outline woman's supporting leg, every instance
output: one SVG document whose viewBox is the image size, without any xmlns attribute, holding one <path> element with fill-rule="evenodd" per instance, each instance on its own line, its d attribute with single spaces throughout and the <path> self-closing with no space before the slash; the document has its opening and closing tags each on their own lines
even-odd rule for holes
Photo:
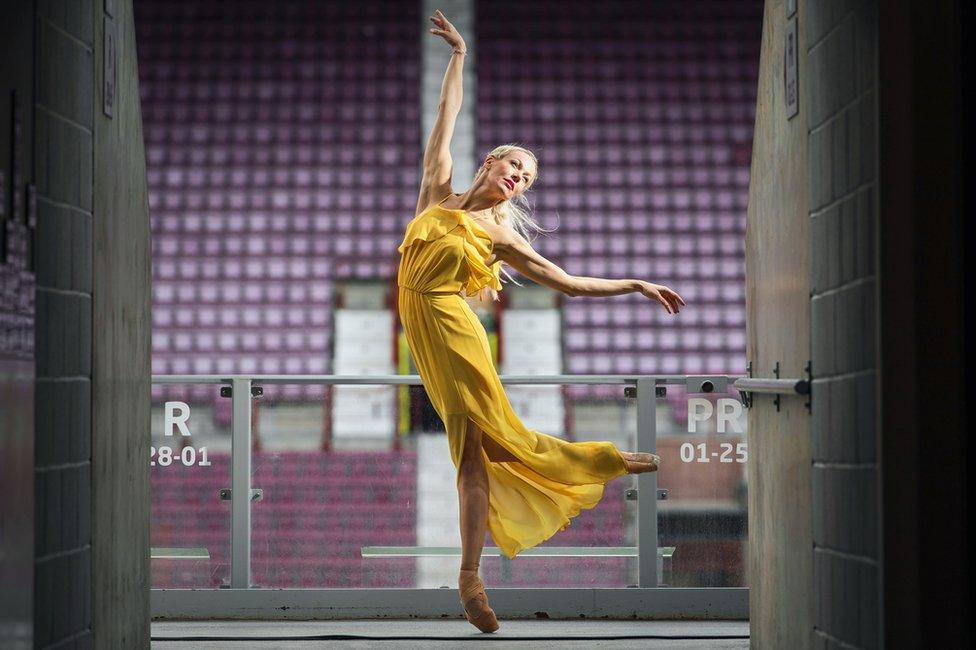
<svg viewBox="0 0 976 650">
<path fill-rule="evenodd" d="M 478 575 L 488 518 L 488 474 L 482 454 L 482 431 L 469 419 L 460 464 L 458 481 L 462 551 L 459 585 L 460 598 L 467 620 L 483 632 L 492 632 L 500 628 L 497 619 L 489 604 L 483 584 Z"/>
<path fill-rule="evenodd" d="M 461 569 L 476 570 L 479 566 L 487 528 L 488 510 L 488 477 L 482 454 L 482 431 L 469 419 L 460 465 L 458 486 L 460 513 L 460 528 L 462 548 Z"/>
<path fill-rule="evenodd" d="M 491 462 L 521 462 L 517 457 L 496 442 L 491 436 L 482 434 L 481 437 L 483 446 Z"/>
</svg>

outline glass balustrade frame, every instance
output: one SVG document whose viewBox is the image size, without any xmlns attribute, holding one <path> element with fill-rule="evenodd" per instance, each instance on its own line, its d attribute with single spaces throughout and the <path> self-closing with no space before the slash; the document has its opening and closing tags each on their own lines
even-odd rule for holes
<svg viewBox="0 0 976 650">
<path fill-rule="evenodd" d="M 220 618 L 258 619 L 438 618 L 461 615 L 455 589 L 399 588 L 268 588 L 251 585 L 251 520 L 252 487 L 251 439 L 252 389 L 266 384 L 378 385 L 423 385 L 418 375 L 152 375 L 151 384 L 214 384 L 230 388 L 232 402 L 231 443 L 230 586 L 218 589 L 151 589 L 151 608 L 153 620 L 179 620 Z M 648 618 L 748 619 L 748 587 L 658 587 L 659 548 L 658 535 L 657 472 L 637 474 L 636 547 L 617 547 L 612 554 L 637 556 L 637 587 L 613 588 L 542 588 L 520 587 L 489 588 L 492 606 L 502 618 Z M 501 382 L 510 385 L 560 385 L 583 384 L 620 385 L 636 402 L 637 450 L 657 450 L 656 416 L 658 389 L 672 385 L 683 386 L 688 394 L 725 393 L 740 376 L 721 375 L 502 375 Z M 400 557 L 453 553 L 441 547 L 416 547 L 394 551 Z M 241 494 L 251 495 L 248 499 L 233 498 Z"/>
</svg>

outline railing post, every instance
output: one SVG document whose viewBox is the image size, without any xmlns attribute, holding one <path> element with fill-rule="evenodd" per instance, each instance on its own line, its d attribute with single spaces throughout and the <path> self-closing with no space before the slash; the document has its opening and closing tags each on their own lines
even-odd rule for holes
<svg viewBox="0 0 976 650">
<path fill-rule="evenodd" d="M 232 446 L 231 463 L 232 483 L 231 506 L 231 589 L 250 589 L 251 502 L 251 378 L 243 378 L 233 377 L 232 382 Z"/>
<path fill-rule="evenodd" d="M 657 488 L 657 472 L 645 472 L 637 475 L 638 493 L 637 523 L 638 571 L 638 588 L 658 588 L 657 562 L 658 548 Z M 638 377 L 636 389 L 637 409 L 637 451 L 646 452 L 656 452 L 656 377 Z"/>
</svg>

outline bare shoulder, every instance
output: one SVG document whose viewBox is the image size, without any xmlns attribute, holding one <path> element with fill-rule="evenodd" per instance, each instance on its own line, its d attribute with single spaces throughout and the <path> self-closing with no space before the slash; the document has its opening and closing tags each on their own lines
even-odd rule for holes
<svg viewBox="0 0 976 650">
<path fill-rule="evenodd" d="M 501 254 L 507 251 L 524 251 L 531 248 L 527 240 L 510 225 L 506 223 L 499 224 L 495 223 L 483 222 L 482 226 L 492 239 L 493 245 L 493 250 Z"/>
<path fill-rule="evenodd" d="M 415 217 L 418 216 L 433 205 L 453 194 L 452 190 L 449 183 L 445 186 L 436 186 L 424 181 L 421 186 L 415 211 Z"/>
<path fill-rule="evenodd" d="M 452 192 L 445 192 L 439 193 L 427 187 L 422 187 L 420 193 L 417 199 L 417 206 L 413 216 L 418 217 L 433 206 L 439 203 L 452 194 Z"/>
<path fill-rule="evenodd" d="M 510 225 L 507 222 L 496 226 L 499 233 L 499 241 L 509 246 L 524 246 L 531 247 L 527 239 Z"/>
</svg>

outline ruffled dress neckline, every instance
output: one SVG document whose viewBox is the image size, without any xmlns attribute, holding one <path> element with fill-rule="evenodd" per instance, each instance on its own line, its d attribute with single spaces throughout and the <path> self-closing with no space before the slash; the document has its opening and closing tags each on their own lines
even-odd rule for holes
<svg viewBox="0 0 976 650">
<path fill-rule="evenodd" d="M 491 247 L 493 248 L 493 241 L 490 235 L 481 225 L 478 220 L 474 219 L 467 210 L 458 208 L 448 208 L 442 205 L 442 203 L 453 196 L 458 196 L 458 194 L 454 193 L 445 197 L 432 206 L 435 207 L 452 212 L 463 214 L 467 218 L 469 222 L 476 226 L 492 243 Z"/>
<path fill-rule="evenodd" d="M 403 253 L 406 248 L 419 241 L 430 241 L 438 239 L 460 226 L 465 230 L 462 235 L 464 255 L 469 271 L 469 276 L 463 288 L 467 296 L 476 296 L 483 287 L 490 287 L 498 291 L 502 290 L 500 275 L 500 261 L 496 261 L 489 267 L 485 261 L 492 253 L 494 243 L 489 233 L 463 209 L 446 208 L 442 204 L 451 194 L 423 211 L 408 223 L 403 240 L 398 248 L 398 252 Z"/>
</svg>

